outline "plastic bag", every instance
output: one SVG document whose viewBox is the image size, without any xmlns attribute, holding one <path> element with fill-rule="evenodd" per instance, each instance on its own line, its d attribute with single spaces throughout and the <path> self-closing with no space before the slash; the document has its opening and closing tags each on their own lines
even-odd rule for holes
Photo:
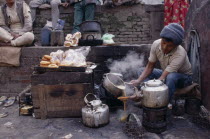
<svg viewBox="0 0 210 139">
<path fill-rule="evenodd" d="M 116 37 L 112 34 L 107 33 L 103 35 L 102 38 L 104 44 L 114 44 L 115 43 L 113 39 L 113 37 Z"/>
<path fill-rule="evenodd" d="M 55 64 L 60 65 L 61 61 L 63 61 L 63 57 L 64 53 L 62 50 L 57 50 L 59 51 L 50 53 L 50 56 L 53 58 L 49 61 L 51 61 L 51 63 Z"/>
</svg>

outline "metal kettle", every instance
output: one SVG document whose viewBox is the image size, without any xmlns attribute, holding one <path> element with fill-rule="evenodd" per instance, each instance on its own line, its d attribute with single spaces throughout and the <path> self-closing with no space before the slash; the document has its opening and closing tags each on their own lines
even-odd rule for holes
<svg viewBox="0 0 210 139">
<path fill-rule="evenodd" d="M 109 108 L 106 104 L 102 104 L 101 100 L 100 100 L 93 94 L 89 93 L 85 96 L 84 100 L 87 105 L 86 106 L 82 108 L 82 118 L 83 124 L 89 127 L 99 127 L 105 125 L 109 123 Z M 95 98 L 95 100 L 89 101 L 87 100 L 87 96 L 89 95 L 93 95 Z"/>
<path fill-rule="evenodd" d="M 164 107 L 168 105 L 169 101 L 168 86 L 164 84 L 161 80 L 157 80 L 153 79 L 155 80 L 150 80 L 144 83 L 142 87 L 141 86 L 141 90 L 143 95 L 142 102 L 143 106 L 150 108 L 159 108 Z"/>
</svg>

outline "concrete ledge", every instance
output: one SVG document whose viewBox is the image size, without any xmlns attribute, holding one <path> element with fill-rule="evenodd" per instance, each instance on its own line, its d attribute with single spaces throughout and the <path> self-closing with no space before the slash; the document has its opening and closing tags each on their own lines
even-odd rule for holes
<svg viewBox="0 0 210 139">
<path fill-rule="evenodd" d="M 39 65 L 42 56 L 46 54 L 49 54 L 60 49 L 63 50 L 79 48 L 80 47 L 73 47 L 69 48 L 61 47 L 43 47 L 38 46 L 34 47 L 28 47 L 22 48 L 22 52 L 20 62 L 21 60 L 21 64 L 20 67 L 0 67 L 0 95 L 5 95 L 9 96 L 12 95 L 16 95 L 22 91 L 25 87 L 31 83 L 31 74 L 32 76 L 34 66 Z M 99 65 L 96 69 L 95 80 L 98 84 L 101 82 L 102 76 L 104 73 L 109 71 L 106 64 L 108 59 L 120 59 L 126 55 L 129 51 L 134 51 L 140 54 L 144 54 L 145 58 L 145 62 L 146 62 L 150 49 L 151 44 L 141 45 L 128 45 L 124 44 L 126 45 L 116 46 L 99 46 L 91 47 L 91 51 L 87 57 L 87 61 L 91 61 L 96 63 Z"/>
</svg>

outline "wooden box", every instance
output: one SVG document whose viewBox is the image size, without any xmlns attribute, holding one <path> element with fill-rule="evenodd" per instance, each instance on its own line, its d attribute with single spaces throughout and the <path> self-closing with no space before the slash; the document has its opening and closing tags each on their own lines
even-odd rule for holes
<svg viewBox="0 0 210 139">
<path fill-rule="evenodd" d="M 85 106 L 84 99 L 85 95 L 88 93 L 93 93 L 93 73 L 77 72 L 73 71 L 72 69 L 68 71 L 68 70 L 63 71 L 62 69 L 55 69 L 54 71 L 51 69 L 44 71 L 46 69 L 39 69 L 37 73 L 37 71 L 31 76 L 32 86 L 32 98 L 34 109 L 35 118 L 39 118 L 43 119 L 50 118 L 54 118 L 61 117 L 59 118 L 70 117 L 81 117 L 81 109 Z M 78 71 L 82 71 L 80 70 L 78 69 Z"/>
</svg>

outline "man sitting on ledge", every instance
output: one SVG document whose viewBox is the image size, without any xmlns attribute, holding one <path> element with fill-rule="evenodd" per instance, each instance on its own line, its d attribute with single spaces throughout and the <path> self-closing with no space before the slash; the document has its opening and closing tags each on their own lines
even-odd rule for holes
<svg viewBox="0 0 210 139">
<path fill-rule="evenodd" d="M 32 22 L 30 10 L 29 6 L 24 2 L 16 2 L 16 0 L 6 0 L 6 4 L 5 4 L 1 7 L 0 14 L 0 42 L 2 47 L 2 45 L 7 46 L 18 46 L 31 45 L 34 40 L 34 34 L 30 31 L 32 31 Z"/>
</svg>

